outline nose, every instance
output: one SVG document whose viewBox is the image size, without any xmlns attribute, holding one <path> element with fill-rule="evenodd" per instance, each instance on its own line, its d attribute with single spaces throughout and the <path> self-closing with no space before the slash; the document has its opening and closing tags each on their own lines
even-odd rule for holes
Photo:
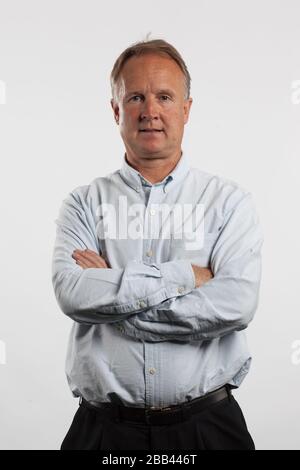
<svg viewBox="0 0 300 470">
<path fill-rule="evenodd" d="M 149 98 L 144 100 L 143 106 L 141 112 L 141 120 L 151 121 L 153 119 L 158 119 L 159 116 L 157 104 L 156 105 L 155 100 Z"/>
</svg>

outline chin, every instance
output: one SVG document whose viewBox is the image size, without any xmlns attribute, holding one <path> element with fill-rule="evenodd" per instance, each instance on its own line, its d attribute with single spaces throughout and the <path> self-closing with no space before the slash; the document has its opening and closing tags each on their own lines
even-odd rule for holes
<svg viewBox="0 0 300 470">
<path fill-rule="evenodd" d="M 144 152 L 148 152 L 152 153 L 151 152 L 155 153 L 163 151 L 163 148 L 158 146 L 146 146 L 141 148 Z"/>
</svg>

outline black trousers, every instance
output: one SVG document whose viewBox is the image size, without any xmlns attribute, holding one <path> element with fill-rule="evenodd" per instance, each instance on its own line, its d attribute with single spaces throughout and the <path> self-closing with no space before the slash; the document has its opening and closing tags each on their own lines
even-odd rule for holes
<svg viewBox="0 0 300 470">
<path fill-rule="evenodd" d="M 236 400 L 231 396 L 194 415 L 187 420 L 175 424 L 157 425 L 128 421 L 117 422 L 112 418 L 105 417 L 98 411 L 80 405 L 75 415 L 70 428 L 61 446 L 61 450 L 142 450 L 146 451 L 163 450 L 255 450 L 254 443 L 250 435 L 242 412 Z"/>
</svg>

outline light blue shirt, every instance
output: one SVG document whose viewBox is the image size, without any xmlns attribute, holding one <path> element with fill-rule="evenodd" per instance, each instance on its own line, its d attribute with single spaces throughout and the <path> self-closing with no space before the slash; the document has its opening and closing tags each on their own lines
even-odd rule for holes
<svg viewBox="0 0 300 470">
<path fill-rule="evenodd" d="M 257 310 L 261 275 L 261 253 L 263 235 L 251 193 L 233 181 L 190 167 L 187 156 L 183 153 L 175 169 L 159 183 L 151 184 L 123 158 L 122 168 L 106 176 L 94 179 L 89 185 L 77 187 L 64 199 L 56 222 L 57 228 L 53 257 L 52 276 L 54 291 L 61 310 L 73 320 L 66 362 L 66 373 L 73 396 L 82 396 L 93 404 L 120 399 L 124 405 L 140 407 L 164 407 L 193 399 L 214 390 L 227 383 L 238 387 L 248 372 L 251 360 L 244 331 Z M 202 226 L 204 240 L 191 243 L 190 237 L 177 238 L 178 227 L 173 226 L 169 237 L 161 236 L 162 219 L 160 207 L 184 207 L 203 209 Z M 71 256 L 74 250 L 87 248 L 96 251 L 106 259 L 109 268 L 81 268 Z M 192 263 L 212 270 L 214 277 L 196 289 Z M 107 235 L 107 222 L 115 221 L 107 208 L 114 209 L 118 230 Z M 123 232 L 129 220 L 135 230 Z M 144 212 L 133 212 L 134 207 L 143 208 Z M 200 225 L 192 228 L 191 233 L 200 230 Z M 139 230 L 143 236 L 136 237 Z"/>
</svg>

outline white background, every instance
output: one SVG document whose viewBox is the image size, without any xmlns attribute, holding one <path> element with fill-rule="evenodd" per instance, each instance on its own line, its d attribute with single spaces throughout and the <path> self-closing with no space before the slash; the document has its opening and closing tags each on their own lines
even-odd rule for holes
<svg viewBox="0 0 300 470">
<path fill-rule="evenodd" d="M 58 449 L 78 406 L 69 391 L 64 372 L 64 362 L 71 321 L 61 313 L 55 299 L 51 282 L 51 261 L 55 232 L 55 219 L 62 201 L 71 190 L 120 167 L 125 150 L 110 108 L 109 76 L 115 60 L 126 47 L 151 33 L 150 38 L 163 38 L 175 46 L 185 59 L 192 77 L 191 95 L 194 101 L 182 144 L 193 166 L 235 180 L 253 193 L 264 230 L 263 273 L 259 309 L 247 332 L 253 357 L 251 371 L 236 394 L 258 449 L 300 449 L 300 360 L 292 362 L 293 342 L 300 339 L 299 298 L 299 165 L 300 105 L 292 102 L 291 90 L 292 82 L 300 79 L 300 3 L 296 0 L 253 0 L 185 1 L 167 0 L 107 2 L 92 0 L 6 0 L 0 0 L 0 78 L 6 85 L 6 104 L 0 104 L 1 204 L 1 302 L 0 340 L 6 343 L 7 365 L 0 364 L 0 449 Z"/>
</svg>

